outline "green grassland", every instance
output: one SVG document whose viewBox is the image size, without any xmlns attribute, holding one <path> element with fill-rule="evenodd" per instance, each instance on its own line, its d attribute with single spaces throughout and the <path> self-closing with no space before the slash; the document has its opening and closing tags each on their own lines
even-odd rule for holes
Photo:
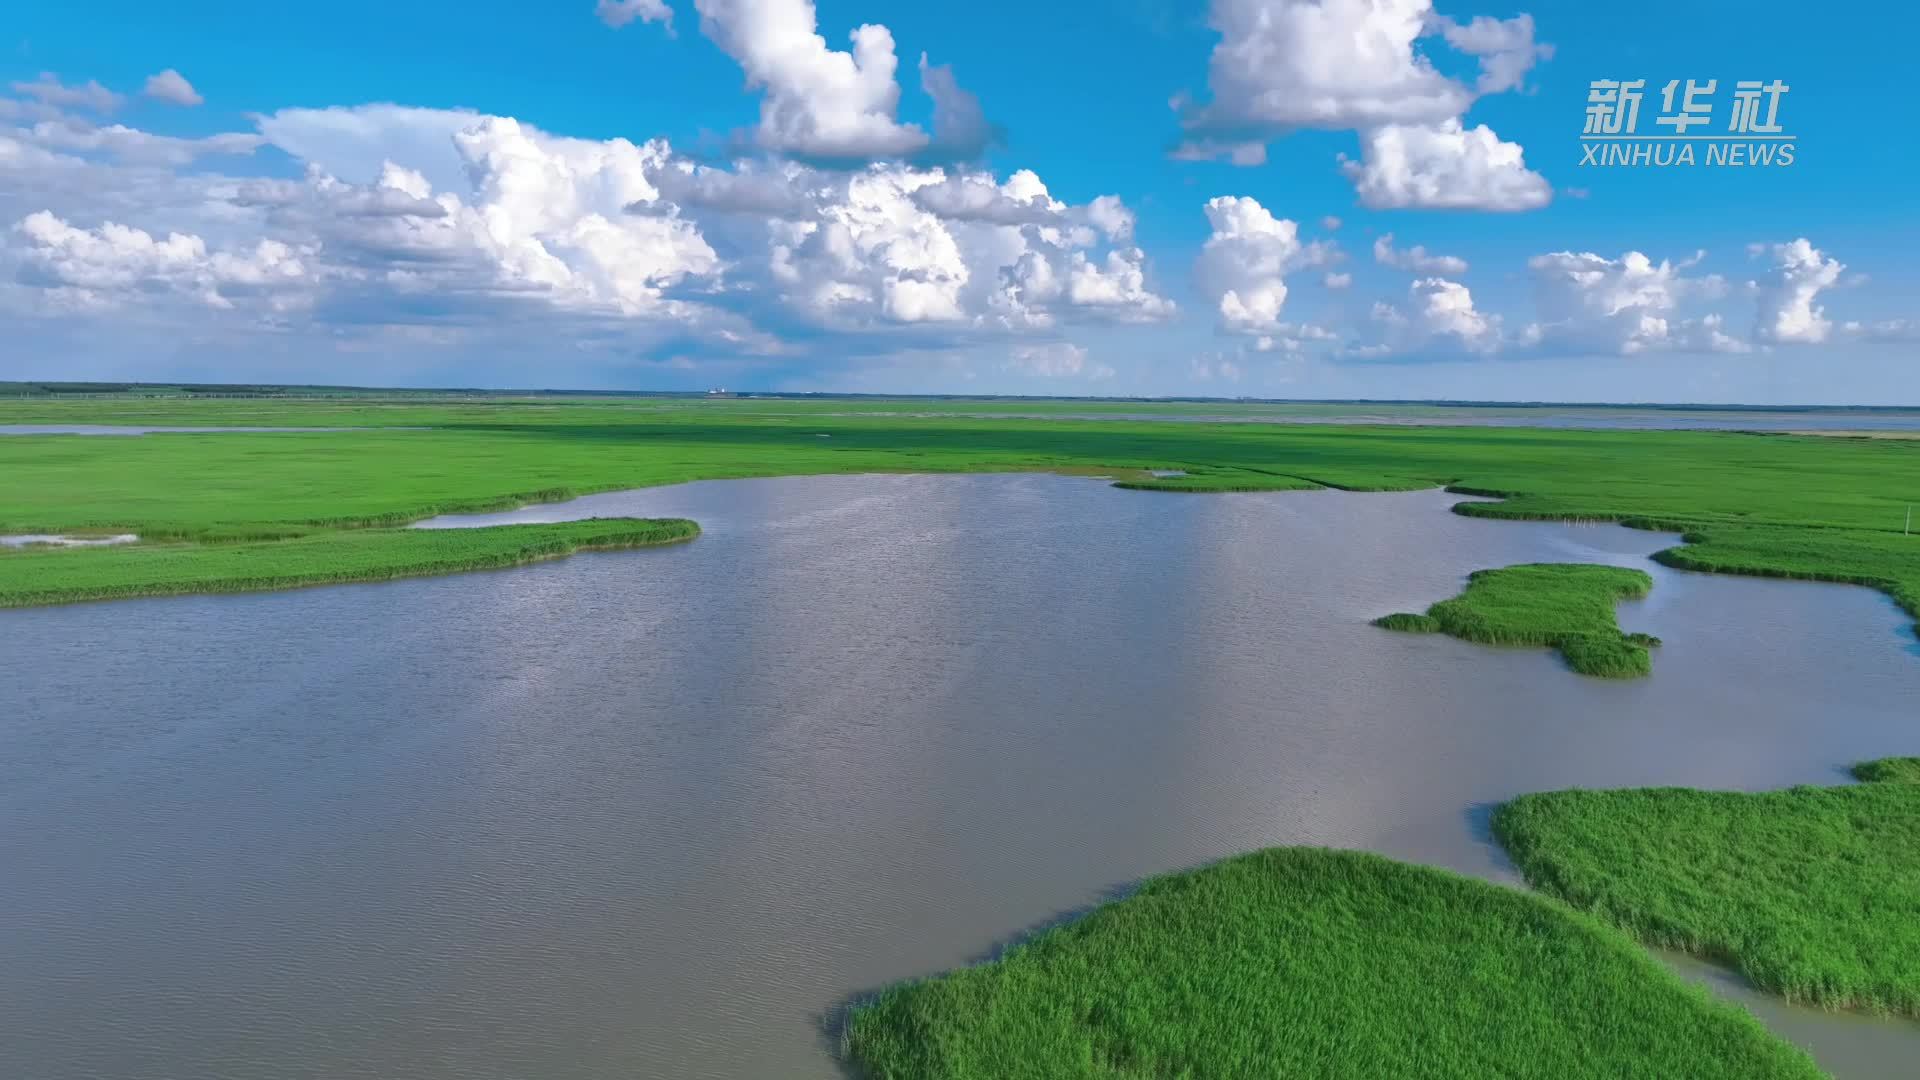
<svg viewBox="0 0 1920 1080">
<path fill-rule="evenodd" d="M 683 519 L 615 519 L 448 530 L 374 529 L 300 535 L 285 539 L 213 544 L 159 543 L 97 549 L 36 547 L 0 553 L 0 608 L 139 596 L 258 591 L 322 584 L 374 581 L 517 565 L 586 551 L 641 547 L 692 539 L 699 526 Z"/>
<path fill-rule="evenodd" d="M 731 477 L 887 471 L 944 472 L 1051 470 L 1100 473 L 1161 490 L 1283 490 L 1310 485 L 1369 491 L 1445 486 L 1506 501 L 1463 503 L 1459 512 L 1490 517 L 1619 521 L 1686 532 L 1700 541 L 1671 557 L 1717 571 L 1856 581 L 1885 590 L 1920 616 L 1920 537 L 1900 534 L 1908 501 L 1920 498 L 1920 442 L 1696 432 L 994 418 L 924 409 L 925 402 L 652 399 L 314 400 L 30 399 L 0 403 L 0 423 L 131 423 L 354 427 L 340 432 L 152 435 L 138 437 L 0 436 L 0 533 L 114 531 L 213 544 L 271 536 L 343 537 L 345 530 L 397 525 L 436 513 L 485 510 L 612 489 Z M 0 592 L 20 594 L 25 565 L 0 560 Z M 1146 470 L 1182 470 L 1187 477 L 1147 478 Z M 1229 403 L 1204 403 L 1209 414 L 1233 413 Z"/>
<path fill-rule="evenodd" d="M 1622 634 L 1615 617 L 1615 602 L 1644 596 L 1653 587 L 1650 576 L 1638 570 L 1583 564 L 1527 564 L 1472 573 L 1462 595 L 1432 605 L 1425 615 L 1395 614 L 1374 621 L 1386 629 L 1419 632 L 1440 632 L 1482 644 L 1556 647 L 1575 671 L 1599 677 L 1632 677 L 1650 674 L 1649 646 L 1659 642 L 1646 634 Z"/>
<path fill-rule="evenodd" d="M 1852 773 L 1856 779 L 1865 782 L 1893 782 L 1913 784 L 1920 784 L 1920 757 L 1899 757 L 1882 759 L 1859 764 L 1853 767 Z"/>
<path fill-rule="evenodd" d="M 1920 1016 L 1920 782 L 1920 760 L 1908 758 L 1863 764 L 1855 774 L 1874 783 L 1753 793 L 1683 789 L 1573 790 L 1524 795 L 1497 809 L 1493 830 L 1530 883 L 1654 945 L 1685 950 L 1734 964 L 1756 985 L 1802 1003 Z"/>
<path fill-rule="evenodd" d="M 853 1011 L 846 1026 L 849 1055 L 875 1080 L 1021 1080 L 1301 1077 L 1553 1078 L 1683 1077 L 1751 1080 L 1822 1075 L 1804 1053 L 1767 1033 L 1750 1015 L 1683 981 L 1622 935 L 1549 899 L 1451 874 L 1355 852 L 1280 847 L 1148 881 L 1130 896 L 1038 935 L 991 963 L 888 989 Z"/>
<path fill-rule="evenodd" d="M 1685 545 L 1656 553 L 1655 559 L 1669 566 L 1698 571 L 1851 583 L 1875 588 L 1888 594 L 1908 613 L 1920 619 L 1920 576 L 1911 565 L 1918 535 L 1850 529 L 1813 529 L 1719 524 L 1686 528 Z"/>
</svg>

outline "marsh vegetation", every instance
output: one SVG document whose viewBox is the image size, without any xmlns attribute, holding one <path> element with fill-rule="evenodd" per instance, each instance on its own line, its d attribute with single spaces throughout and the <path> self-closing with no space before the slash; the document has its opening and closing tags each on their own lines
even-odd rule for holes
<svg viewBox="0 0 1920 1080">
<path fill-rule="evenodd" d="M 1689 534 L 1665 560 L 1686 569 L 1852 582 L 1883 590 L 1920 618 L 1920 536 L 1902 535 L 1905 510 L 1920 488 L 1920 441 L 1769 436 L 1726 432 L 1151 422 L 1134 420 L 993 419 L 917 402 L 604 400 L 542 397 L 475 401 L 389 400 L 26 399 L 0 407 L 0 422 L 353 428 L 343 431 L 155 435 L 136 440 L 24 435 L 0 440 L 0 533 L 138 532 L 142 537 L 207 542 L 199 558 L 224 558 L 210 544 L 403 524 L 442 513 L 477 512 L 604 491 L 706 479 L 856 472 L 1092 471 L 1158 491 L 1265 491 L 1320 487 L 1383 492 L 1441 486 L 1502 501 L 1461 503 L 1460 514 L 1509 519 L 1608 521 Z M 0 560 L 0 593 L 22 595 L 26 565 Z M 1634 656 L 1608 645 L 1602 667 Z M 394 532 L 368 543 L 411 543 Z M 1337 419 L 1337 408 L 1307 409 Z"/>
<path fill-rule="evenodd" d="M 1532 885 L 1623 929 L 1648 944 L 1691 952 L 1735 965 L 1754 984 L 1800 1003 L 1920 1016 L 1920 782 L 1920 763 L 1907 757 L 1857 765 L 1859 784 L 1755 793 L 1673 788 L 1557 791 L 1523 796 L 1500 807 L 1492 820 L 1495 834 Z"/>
<path fill-rule="evenodd" d="M 1539 1077 L 1811 1078 L 1823 1075 L 1803 1052 L 1769 1034 L 1749 1015 L 1684 982 L 1623 936 L 1554 901 L 1452 874 L 1361 853 L 1279 847 L 1148 880 L 1132 894 L 1065 925 L 1045 930 L 990 963 L 889 989 L 851 1013 L 846 1041 L 853 1058 L 876 1080 L 1215 1078 Z"/>
<path fill-rule="evenodd" d="M 1645 634 L 1623 634 L 1616 621 L 1615 603 L 1644 596 L 1652 588 L 1652 578 L 1643 571 L 1587 564 L 1529 564 L 1473 572 L 1462 595 L 1432 605 L 1424 615 L 1398 613 L 1375 620 L 1377 627 L 1408 632 L 1439 632 L 1482 644 L 1557 648 L 1573 671 L 1600 677 L 1636 677 L 1651 673 L 1649 647 L 1659 645 L 1658 639 Z"/>
<path fill-rule="evenodd" d="M 143 596 L 261 591 L 316 585 L 374 581 L 512 566 L 570 555 L 580 551 L 634 548 L 690 540 L 700 532 L 695 522 L 671 519 L 593 519 L 582 521 L 445 531 L 383 529 L 323 531 L 283 538 L 226 542 L 132 544 L 98 549 L 31 547 L 0 555 L 0 608 Z"/>
</svg>

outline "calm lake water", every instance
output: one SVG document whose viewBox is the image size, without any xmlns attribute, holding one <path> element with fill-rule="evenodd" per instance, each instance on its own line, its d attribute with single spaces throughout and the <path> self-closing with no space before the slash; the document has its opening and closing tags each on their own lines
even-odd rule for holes
<svg viewBox="0 0 1920 1080">
<path fill-rule="evenodd" d="M 587 555 L 510 571 L 272 594 L 131 601 L 0 613 L 0 1076 L 35 1078 L 830 1078 L 839 1076 L 823 1026 L 849 996 L 982 957 L 998 943 L 1151 874 L 1270 844 L 1348 845 L 1512 881 L 1485 828 L 1490 805 L 1521 792 L 1572 785 L 1684 784 L 1737 789 L 1840 782 L 1850 761 L 1919 751 L 1920 657 L 1904 616 L 1868 589 L 1674 573 L 1644 561 L 1672 538 L 1614 527 L 1495 522 L 1449 514 L 1450 495 L 1305 492 L 1195 496 L 1121 491 L 1085 478 L 1018 476 L 844 476 L 719 482 L 599 496 L 467 522 L 626 514 L 693 516 L 706 535 L 673 549 Z M 1596 561 L 1648 568 L 1656 590 L 1622 609 L 1625 625 L 1664 636 L 1652 679 L 1612 683 L 1569 674 L 1553 654 L 1379 631 L 1367 619 L 1453 595 L 1468 570 L 1534 560 Z M 1846 1078 L 1912 1076 L 1920 1024 L 1810 1013 L 1748 994 L 1768 1020 Z M 1742 993 L 1724 973 L 1690 964 L 1694 976 Z"/>
</svg>

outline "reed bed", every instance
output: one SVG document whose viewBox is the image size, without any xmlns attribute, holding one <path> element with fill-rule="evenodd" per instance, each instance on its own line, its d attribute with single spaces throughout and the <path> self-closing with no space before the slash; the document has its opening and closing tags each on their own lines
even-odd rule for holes
<svg viewBox="0 0 1920 1080">
<path fill-rule="evenodd" d="M 1318 490 L 1322 485 L 1295 476 L 1240 470 L 1191 471 L 1179 476 L 1137 476 L 1115 481 L 1113 486 L 1130 490 L 1195 493 L 1216 493 Z"/>
<path fill-rule="evenodd" d="M 1683 981 L 1626 937 L 1552 900 L 1441 871 L 1349 851 L 1279 847 L 1147 881 L 1134 893 L 1073 922 L 1043 931 L 993 962 L 889 989 L 851 1011 L 845 1036 L 848 1053 L 872 1080 L 1129 1080 L 1312 1077 L 1327 1080 L 1414 1076 L 1443 1080 L 1491 1077 L 1611 1080 L 1625 1076 L 1755 1080 L 1822 1076 L 1803 1052 L 1766 1032 L 1750 1015 Z"/>
<path fill-rule="evenodd" d="M 261 591 L 327 584 L 374 581 L 513 566 L 587 551 L 643 547 L 693 539 L 700 532 L 696 523 L 682 519 L 619 519 L 448 530 L 359 530 L 316 533 L 283 540 L 218 544 L 138 544 L 115 548 L 31 550 L 0 556 L 0 608 L 143 596 Z"/>
<path fill-rule="evenodd" d="M 1683 546 L 1656 552 L 1655 560 L 1677 568 L 1706 572 L 1857 584 L 1886 592 L 1909 615 L 1920 621 L 1920 534 L 1825 528 L 1795 528 L 1713 525 L 1685 531 Z"/>
<path fill-rule="evenodd" d="M 1860 763 L 1851 768 L 1852 774 L 1858 781 L 1920 784 L 1920 757 L 1895 757 Z"/>
<path fill-rule="evenodd" d="M 1496 810 L 1492 830 L 1531 884 L 1653 945 L 1691 952 L 1735 965 L 1755 985 L 1800 1003 L 1920 1017 L 1920 782 L 1920 760 L 1910 758 L 1860 764 L 1854 773 L 1877 782 L 1754 793 L 1683 789 L 1572 790 L 1523 795 Z"/>
<path fill-rule="evenodd" d="M 1615 618 L 1617 601 L 1642 597 L 1652 588 L 1652 578 L 1642 571 L 1587 564 L 1524 564 L 1474 572 L 1461 596 L 1433 604 L 1424 615 L 1397 613 L 1374 620 L 1376 627 L 1409 632 L 1438 632 L 1482 644 L 1557 648 L 1573 671 L 1592 676 L 1618 678 L 1646 676 L 1651 670 L 1649 647 L 1660 644 L 1652 635 L 1622 633 Z"/>
<path fill-rule="evenodd" d="M 1441 486 L 1504 501 L 1461 503 L 1457 512 L 1479 517 L 1618 522 L 1685 533 L 1697 541 L 1666 554 L 1668 562 L 1691 569 L 1856 582 L 1887 591 L 1920 617 L 1920 536 L 1901 536 L 1907 504 L 1920 499 L 1920 441 L 1764 437 L 1726 432 L 1310 425 L 992 418 L 912 402 L 832 401 L 382 400 L 26 400 L 4 407 L 7 422 L 343 426 L 338 432 L 180 434 L 119 438 L 16 436 L 0 437 L 0 533 L 122 532 L 196 542 L 209 558 L 217 546 L 347 529 L 383 530 L 438 513 L 483 511 L 616 489 L 707 479 L 875 471 L 969 472 L 1054 470 L 1097 473 L 1160 491 L 1290 490 L 1317 487 L 1385 491 Z M 30 591 L 26 563 L 0 558 L 0 594 Z M 1146 480 L 1139 474 L 1170 462 L 1194 475 Z M 1202 411 L 1235 414 L 1231 405 L 1207 404 Z"/>
</svg>

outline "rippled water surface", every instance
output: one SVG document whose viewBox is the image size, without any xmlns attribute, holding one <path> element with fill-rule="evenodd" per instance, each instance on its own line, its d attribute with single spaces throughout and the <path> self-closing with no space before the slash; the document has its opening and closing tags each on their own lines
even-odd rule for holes
<svg viewBox="0 0 1920 1080">
<path fill-rule="evenodd" d="M 1904 616 L 1868 589 L 1674 573 L 1643 559 L 1673 538 L 1614 527 L 1497 522 L 1450 515 L 1444 493 L 1157 495 L 1056 476 L 838 477 L 716 482 L 595 497 L 468 522 L 637 513 L 695 517 L 706 535 L 674 549 L 584 555 L 518 570 L 273 594 L 130 601 L 0 614 L 0 1077 L 824 1078 L 838 1076 L 823 1022 L 848 996 L 975 958 L 1012 935 L 1151 874 L 1279 842 L 1353 846 L 1512 880 L 1484 829 L 1489 806 L 1516 793 L 1568 785 L 1679 784 L 1742 788 L 1836 782 L 1855 759 L 1919 751 L 1920 660 Z M 1367 619 L 1453 595 L 1469 570 L 1532 560 L 1600 561 L 1648 568 L 1658 584 L 1622 621 L 1665 638 L 1651 679 L 1616 683 L 1573 676 L 1550 654 L 1378 631 Z M 1911 1076 L 1920 1024 L 1817 1015 L 1756 998 L 1767 1019 L 1847 1077 Z"/>
</svg>

